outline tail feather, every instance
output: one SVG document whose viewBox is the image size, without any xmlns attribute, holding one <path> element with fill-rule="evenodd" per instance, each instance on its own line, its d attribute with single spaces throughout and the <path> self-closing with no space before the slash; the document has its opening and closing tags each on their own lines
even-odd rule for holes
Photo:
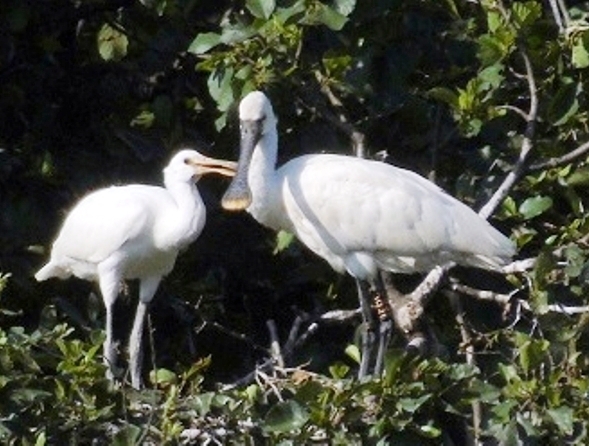
<svg viewBox="0 0 589 446">
<path fill-rule="evenodd" d="M 63 269 L 56 265 L 51 262 L 49 262 L 38 271 L 34 276 L 37 281 L 43 281 L 53 277 L 57 277 L 62 278 L 66 275 Z"/>
</svg>

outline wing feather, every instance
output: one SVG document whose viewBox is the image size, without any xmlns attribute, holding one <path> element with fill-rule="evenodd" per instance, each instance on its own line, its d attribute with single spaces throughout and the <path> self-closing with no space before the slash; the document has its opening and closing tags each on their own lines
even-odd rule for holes
<svg viewBox="0 0 589 446">
<path fill-rule="evenodd" d="M 415 265 L 410 268 L 425 269 L 447 260 L 487 267 L 513 255 L 513 247 L 510 241 L 467 206 L 449 195 L 432 183 L 413 172 L 375 161 L 335 155 L 310 155 L 295 159 L 281 168 L 283 193 L 286 210 L 295 226 L 294 230 L 304 243 L 317 253 L 325 257 L 328 251 L 342 256 L 351 251 L 360 251 L 374 253 L 382 252 L 382 259 L 395 258 L 388 263 L 403 262 L 409 264 L 415 259 L 424 264 L 421 268 Z"/>
<path fill-rule="evenodd" d="M 153 208 L 151 204 L 157 194 L 158 187 L 135 185 L 131 186 L 112 187 L 94 192 L 82 199 L 70 212 L 65 221 L 58 237 L 53 246 L 53 253 L 55 257 L 65 257 L 82 260 L 92 263 L 99 263 L 117 250 L 124 244 L 141 237 L 151 236 L 148 228 L 154 226 L 150 223 L 154 217 Z"/>
</svg>

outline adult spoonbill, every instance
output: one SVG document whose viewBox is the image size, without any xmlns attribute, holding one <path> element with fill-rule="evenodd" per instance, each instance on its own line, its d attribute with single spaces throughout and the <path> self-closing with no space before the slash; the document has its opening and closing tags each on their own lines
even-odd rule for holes
<svg viewBox="0 0 589 446">
<path fill-rule="evenodd" d="M 36 273 L 35 277 L 39 282 L 54 277 L 64 279 L 73 275 L 79 278 L 98 282 L 106 310 L 106 338 L 104 342 L 104 359 L 108 368 L 108 377 L 114 376 L 117 353 L 113 339 L 113 308 L 123 281 L 127 279 L 140 279 L 139 300 L 129 342 L 130 371 L 132 387 L 139 389 L 142 385 L 141 373 L 143 356 L 142 339 L 145 314 L 162 278 L 172 270 L 179 251 L 186 247 L 198 237 L 204 226 L 206 218 L 205 207 L 196 187 L 196 182 L 203 174 L 214 173 L 229 176 L 235 175 L 236 163 L 207 157 L 193 150 L 184 149 L 175 154 L 163 171 L 165 187 L 135 184 L 101 189 L 87 195 L 73 208 L 66 218 L 59 234 L 53 245 L 49 262 Z"/>
<path fill-rule="evenodd" d="M 226 210 L 247 210 L 259 223 L 276 230 L 285 230 L 294 234 L 313 252 L 324 259 L 339 273 L 348 273 L 356 279 L 365 322 L 372 320 L 370 304 L 366 302 L 368 287 L 380 289 L 378 269 L 399 273 L 424 272 L 450 261 L 463 265 L 495 269 L 507 262 L 514 253 L 513 243 L 471 209 L 416 173 L 380 162 L 335 154 L 315 154 L 296 157 L 276 170 L 278 144 L 277 121 L 270 100 L 260 91 L 253 91 L 243 98 L 239 106 L 240 132 L 240 152 L 236 174 L 221 201 Z M 359 375 L 364 376 L 368 370 L 370 337 L 365 323 L 363 352 Z M 391 323 L 383 329 L 375 373 L 379 373 Z"/>
</svg>

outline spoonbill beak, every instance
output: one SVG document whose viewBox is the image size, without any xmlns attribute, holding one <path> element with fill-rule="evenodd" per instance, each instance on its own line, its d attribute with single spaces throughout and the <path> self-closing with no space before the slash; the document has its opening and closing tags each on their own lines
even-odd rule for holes
<svg viewBox="0 0 589 446">
<path fill-rule="evenodd" d="M 187 159 L 185 162 L 194 168 L 197 176 L 198 177 L 208 174 L 215 173 L 225 176 L 231 177 L 235 176 L 237 168 L 237 163 L 230 161 L 222 160 L 209 157 L 199 154 L 199 156 L 195 156 Z"/>
<path fill-rule="evenodd" d="M 256 146 L 262 135 L 263 124 L 262 120 L 242 120 L 240 124 L 240 154 L 237 167 L 237 171 L 232 181 L 222 199 L 222 205 L 224 209 L 231 211 L 239 211 L 244 210 L 251 204 L 252 200 L 251 192 L 248 183 L 248 173 L 252 155 Z"/>
</svg>

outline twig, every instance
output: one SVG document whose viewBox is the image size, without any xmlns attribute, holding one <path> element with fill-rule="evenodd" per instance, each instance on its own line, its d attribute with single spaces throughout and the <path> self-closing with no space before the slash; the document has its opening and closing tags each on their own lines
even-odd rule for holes
<svg viewBox="0 0 589 446">
<path fill-rule="evenodd" d="M 448 296 L 455 313 L 455 319 L 458 324 L 460 331 L 463 345 L 465 345 L 465 354 L 467 365 L 476 366 L 474 350 L 471 333 L 467 325 L 462 304 L 458 295 L 451 291 Z M 472 420 L 473 434 L 472 445 L 480 445 L 482 414 L 482 408 L 480 400 L 474 399 L 471 404 L 472 408 Z"/>
<path fill-rule="evenodd" d="M 351 310 L 333 310 L 326 312 L 321 315 L 319 319 L 323 322 L 330 323 L 346 323 L 361 316 L 361 310 L 358 308 Z"/>
<path fill-rule="evenodd" d="M 272 381 L 269 375 L 262 371 L 258 369 L 256 372 L 256 380 L 260 388 L 264 388 L 265 383 L 272 391 L 280 402 L 283 402 L 284 400 L 279 390 L 276 386 Z M 261 382 L 263 379 L 263 383 Z"/>
<path fill-rule="evenodd" d="M 204 321 L 201 326 L 199 331 L 201 331 L 208 325 L 212 326 L 215 329 L 229 336 L 248 344 L 252 349 L 268 354 L 268 349 L 259 345 L 250 339 L 247 335 L 233 331 L 229 329 L 214 321 Z"/>
<path fill-rule="evenodd" d="M 489 217 L 506 197 L 515 184 L 526 170 L 526 165 L 528 157 L 534 146 L 533 141 L 535 134 L 535 126 L 537 118 L 538 108 L 538 104 L 537 89 L 533 69 L 528 54 L 524 47 L 520 46 L 520 53 L 524 61 L 526 72 L 526 78 L 528 83 L 530 98 L 530 106 L 526 118 L 526 126 L 519 156 L 513 168 L 496 191 L 491 198 L 481 209 L 478 214 L 487 220 Z"/>
<path fill-rule="evenodd" d="M 558 2 L 558 0 L 549 0 L 549 3 L 552 10 L 552 14 L 557 25 L 559 29 L 559 34 L 564 34 L 566 27 L 563 23 L 563 18 L 561 18 L 560 10 Z"/>
<path fill-rule="evenodd" d="M 279 339 L 275 321 L 272 319 L 268 319 L 266 323 L 269 333 L 270 339 L 270 353 L 273 360 L 279 367 L 284 367 L 284 358 L 283 358 Z"/>
<path fill-rule="evenodd" d="M 316 71 L 315 75 L 322 92 L 332 106 L 337 112 L 337 116 L 328 110 L 323 110 L 323 116 L 338 128 L 344 132 L 351 140 L 355 156 L 362 158 L 366 158 L 365 141 L 365 135 L 356 129 L 355 126 L 350 123 L 345 112 L 344 107 L 341 101 L 334 93 L 320 72 Z"/>
<path fill-rule="evenodd" d="M 551 158 L 547 160 L 534 163 L 529 166 L 529 170 L 534 171 L 561 166 L 569 163 L 585 155 L 589 152 L 589 141 L 588 141 L 572 151 L 560 157 Z"/>
<path fill-rule="evenodd" d="M 534 146 L 533 141 L 535 134 L 535 126 L 537 118 L 538 108 L 537 88 L 533 69 L 528 54 L 524 47 L 520 44 L 519 51 L 524 63 L 526 70 L 526 78 L 528 85 L 530 100 L 529 110 L 526 115 L 526 126 L 519 156 L 513 168 L 506 177 L 503 182 L 488 201 L 479 212 L 480 216 L 487 219 L 496 209 L 526 170 L 526 164 L 529 156 Z M 431 271 L 411 295 L 412 298 L 424 305 L 428 299 L 439 286 L 446 272 L 455 265 L 447 264 Z M 505 9 L 502 8 L 505 15 Z"/>
<path fill-rule="evenodd" d="M 304 317 L 299 314 L 295 319 L 292 326 L 288 337 L 286 342 L 283 347 L 284 356 L 288 358 L 295 348 L 297 340 L 298 335 L 301 327 L 304 321 L 308 319 L 308 317 Z"/>
<path fill-rule="evenodd" d="M 486 290 L 476 289 L 453 281 L 450 285 L 450 289 L 454 291 L 459 292 L 463 295 L 486 301 L 494 302 L 501 306 L 505 306 L 516 301 L 519 306 L 524 310 L 533 313 L 535 312 L 528 302 L 520 299 L 515 299 L 514 297 L 518 290 L 508 294 L 498 293 Z M 542 307 L 543 310 L 548 313 L 555 313 L 569 315 L 582 314 L 589 313 L 589 305 L 577 306 L 567 306 L 559 303 L 557 304 L 552 304 Z"/>
</svg>

